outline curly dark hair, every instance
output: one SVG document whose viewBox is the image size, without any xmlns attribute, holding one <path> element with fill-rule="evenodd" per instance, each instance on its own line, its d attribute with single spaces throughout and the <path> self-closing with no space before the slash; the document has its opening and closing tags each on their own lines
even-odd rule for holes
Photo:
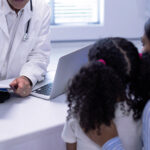
<svg viewBox="0 0 150 150">
<path fill-rule="evenodd" d="M 139 65 L 140 61 L 138 52 L 137 48 L 133 45 L 133 43 L 123 38 L 115 37 L 113 38 L 106 38 L 98 40 L 93 46 L 90 50 L 89 53 L 88 58 L 89 56 L 89 61 L 96 61 L 99 59 L 103 59 L 105 60 L 107 65 L 113 68 L 120 77 L 125 84 L 132 81 L 132 80 L 136 79 L 138 71 L 139 71 Z"/>
<path fill-rule="evenodd" d="M 138 77 L 137 91 L 136 91 L 138 96 L 139 96 L 138 100 L 133 102 L 132 107 L 132 108 L 134 111 L 134 112 L 142 114 L 143 110 L 145 106 L 145 105 L 150 98 L 150 52 L 147 52 L 142 54 L 142 57 L 140 65 L 140 69 Z"/>
<path fill-rule="evenodd" d="M 129 106 L 134 111 L 134 115 L 133 116 L 135 120 L 140 118 L 141 114 L 141 110 L 139 109 L 138 111 L 134 109 L 132 105 L 134 105 L 133 101 L 137 101 L 139 98 L 137 90 L 137 79 L 139 71 L 140 60 L 137 48 L 135 47 L 133 43 L 123 38 L 116 37 L 112 38 L 106 38 L 98 40 L 93 46 L 90 50 L 89 53 L 88 58 L 89 56 L 89 61 L 96 61 L 99 59 L 104 59 L 106 62 L 107 66 L 110 66 L 115 71 L 122 81 L 124 83 L 123 84 L 125 92 L 128 86 L 128 92 L 127 97 L 126 99 Z"/>
<path fill-rule="evenodd" d="M 110 125 L 111 121 L 114 117 L 115 107 L 116 102 L 117 104 L 117 100 L 125 98 L 124 97 L 124 91 L 122 82 L 119 77 L 112 68 L 97 61 L 89 63 L 89 64 L 83 67 L 82 67 L 78 74 L 74 77 L 69 86 L 68 90 L 67 99 L 69 108 L 68 112 L 68 116 L 67 119 L 69 119 L 72 117 L 78 118 L 81 126 L 84 130 L 86 132 L 87 132 L 92 129 L 100 129 L 100 124 Z"/>
</svg>

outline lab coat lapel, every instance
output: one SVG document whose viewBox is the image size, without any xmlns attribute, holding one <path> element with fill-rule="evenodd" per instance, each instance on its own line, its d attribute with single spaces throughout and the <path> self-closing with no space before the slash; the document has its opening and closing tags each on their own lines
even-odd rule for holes
<svg viewBox="0 0 150 150">
<path fill-rule="evenodd" d="M 1 12 L 3 11 L 0 11 L 0 28 L 4 33 L 7 37 L 8 39 L 9 37 L 9 35 L 8 28 L 5 15 Z"/>
<path fill-rule="evenodd" d="M 15 38 L 12 49 L 10 55 L 9 66 L 14 58 L 17 59 L 15 58 L 15 54 L 17 51 L 21 51 L 21 49 L 18 49 L 19 46 L 23 41 L 24 43 L 23 38 L 24 34 L 25 34 L 27 23 L 31 18 L 32 16 L 32 11 L 30 9 L 30 4 L 26 9 L 25 8 L 21 18 L 20 19 L 20 20 L 17 31 L 16 32 Z"/>
</svg>

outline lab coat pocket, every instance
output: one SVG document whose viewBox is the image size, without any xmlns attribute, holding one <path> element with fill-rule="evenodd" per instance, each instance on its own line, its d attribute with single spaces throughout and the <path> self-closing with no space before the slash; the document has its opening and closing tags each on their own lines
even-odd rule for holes
<svg viewBox="0 0 150 150">
<path fill-rule="evenodd" d="M 19 45 L 18 50 L 21 52 L 17 54 L 19 59 L 20 58 L 21 58 L 23 63 L 27 61 L 27 58 L 30 54 L 34 48 L 36 44 L 37 38 L 35 37 L 30 37 L 25 41 L 21 41 L 23 42 Z"/>
</svg>

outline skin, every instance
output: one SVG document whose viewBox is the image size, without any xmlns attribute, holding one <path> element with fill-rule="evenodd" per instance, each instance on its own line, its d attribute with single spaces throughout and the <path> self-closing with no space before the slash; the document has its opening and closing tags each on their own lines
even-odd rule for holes
<svg viewBox="0 0 150 150">
<path fill-rule="evenodd" d="M 142 40 L 143 46 L 143 52 L 150 52 L 150 41 L 147 37 L 145 33 L 142 37 L 141 42 Z"/>
<path fill-rule="evenodd" d="M 76 147 L 76 143 L 66 143 L 66 150 L 76 150 L 77 148 Z"/>
<path fill-rule="evenodd" d="M 8 2 L 8 3 L 13 10 L 14 10 L 17 14 L 19 10 L 25 7 L 25 5 L 30 1 L 28 0 L 7 0 Z"/>
<path fill-rule="evenodd" d="M 103 124 L 104 125 L 101 125 L 100 129 L 100 133 L 99 135 L 97 130 L 99 129 L 94 130 L 90 130 L 87 134 L 88 137 L 101 147 L 108 141 L 113 138 L 119 135 L 118 134 L 118 133 L 115 125 L 113 121 L 112 121 L 110 126 L 107 126 Z"/>
<path fill-rule="evenodd" d="M 24 97 L 28 96 L 31 92 L 32 88 L 32 84 L 30 80 L 26 77 L 25 76 L 21 76 L 17 78 L 10 84 L 11 89 L 12 88 L 14 92 L 14 93 L 22 97 Z"/>
</svg>

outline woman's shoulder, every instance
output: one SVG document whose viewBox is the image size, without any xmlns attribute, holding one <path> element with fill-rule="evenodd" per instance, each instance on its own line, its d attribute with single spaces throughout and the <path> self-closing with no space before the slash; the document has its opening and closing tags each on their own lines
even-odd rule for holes
<svg viewBox="0 0 150 150">
<path fill-rule="evenodd" d="M 150 111 L 150 99 L 146 104 L 144 110 L 144 112 Z"/>
<path fill-rule="evenodd" d="M 145 118 L 147 121 L 146 117 L 147 118 L 150 120 L 150 99 L 145 106 L 143 113 L 142 119 L 144 122 Z"/>
</svg>

